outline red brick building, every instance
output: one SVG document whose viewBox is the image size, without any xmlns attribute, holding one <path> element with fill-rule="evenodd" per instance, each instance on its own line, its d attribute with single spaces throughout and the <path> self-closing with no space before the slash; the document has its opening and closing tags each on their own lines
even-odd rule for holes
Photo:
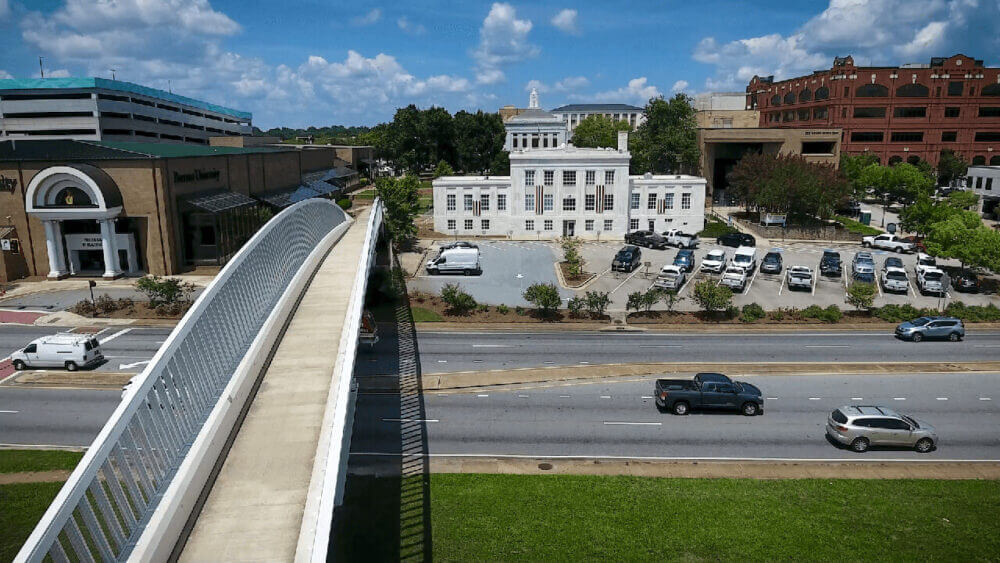
<svg viewBox="0 0 1000 563">
<path fill-rule="evenodd" d="M 936 165 L 942 150 L 952 150 L 973 164 L 1000 165 L 1000 68 L 984 66 L 982 62 L 960 54 L 947 58 L 932 58 L 930 64 L 910 64 L 897 67 L 857 67 L 852 57 L 836 57 L 832 69 L 816 71 L 810 75 L 779 81 L 769 77 L 754 76 L 747 88 L 747 108 L 760 110 L 760 127 L 777 128 L 842 128 L 841 152 L 850 154 L 875 153 L 883 163 L 922 159 Z"/>
</svg>

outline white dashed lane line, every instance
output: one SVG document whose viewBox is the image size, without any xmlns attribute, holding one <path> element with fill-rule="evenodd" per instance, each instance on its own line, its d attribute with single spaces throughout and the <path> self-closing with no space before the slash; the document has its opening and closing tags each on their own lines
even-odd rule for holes
<svg viewBox="0 0 1000 563">
<path fill-rule="evenodd" d="M 907 399 L 904 397 L 894 397 L 893 400 L 898 401 L 904 401 Z"/>
<path fill-rule="evenodd" d="M 982 401 L 989 401 L 992 399 L 989 397 L 980 397 L 979 400 Z"/>
<path fill-rule="evenodd" d="M 482 398 L 486 398 L 490 396 L 487 394 L 478 394 L 477 397 Z"/>
<path fill-rule="evenodd" d="M 941 401 L 945 401 L 950 400 L 946 397 L 937 397 L 936 400 Z"/>
<path fill-rule="evenodd" d="M 808 400 L 813 401 L 818 401 L 822 399 L 819 397 L 809 397 Z"/>
<path fill-rule="evenodd" d="M 599 397 L 602 399 L 611 399 L 612 397 L 608 395 L 603 395 Z"/>
<path fill-rule="evenodd" d="M 623 425 L 646 426 L 662 426 L 662 422 L 639 422 L 617 421 L 604 421 L 603 424 L 606 425 Z"/>
<path fill-rule="evenodd" d="M 438 419 L 426 419 L 404 418 L 382 418 L 382 422 L 413 422 L 432 423 L 436 423 L 441 421 Z"/>
</svg>

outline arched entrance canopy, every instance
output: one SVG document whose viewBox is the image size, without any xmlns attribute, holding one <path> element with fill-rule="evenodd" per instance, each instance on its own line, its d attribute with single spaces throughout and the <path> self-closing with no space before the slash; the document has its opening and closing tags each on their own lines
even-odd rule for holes
<svg viewBox="0 0 1000 563">
<path fill-rule="evenodd" d="M 26 212 L 43 220 L 106 219 L 117 217 L 122 211 L 122 196 L 114 180 L 101 170 L 93 166 L 85 164 L 71 164 L 50 167 L 41 171 L 32 178 L 26 190 Z"/>
</svg>

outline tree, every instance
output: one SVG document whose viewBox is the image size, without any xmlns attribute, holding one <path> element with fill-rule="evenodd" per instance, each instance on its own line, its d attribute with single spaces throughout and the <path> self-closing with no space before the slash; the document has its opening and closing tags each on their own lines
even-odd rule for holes
<svg viewBox="0 0 1000 563">
<path fill-rule="evenodd" d="M 966 210 L 970 210 L 977 206 L 980 197 L 975 193 L 971 191 L 960 190 L 952 192 L 949 194 L 944 203 L 949 206 L 955 209 Z"/>
<path fill-rule="evenodd" d="M 945 200 L 935 201 L 925 193 L 920 193 L 914 202 L 903 209 L 900 213 L 900 224 L 904 230 L 926 236 L 934 225 L 975 206 L 978 201 L 978 196 L 972 192 L 964 191 L 952 192 Z"/>
<path fill-rule="evenodd" d="M 582 311 L 586 305 L 586 299 L 579 297 L 574 297 L 569 299 L 567 303 L 567 307 L 572 317 L 577 318 L 581 316 Z"/>
<path fill-rule="evenodd" d="M 864 153 L 860 155 L 849 155 L 843 152 L 841 155 L 839 168 L 841 172 L 848 181 L 850 183 L 854 198 L 859 201 L 865 198 L 868 186 L 864 185 L 859 181 L 861 171 L 865 168 L 871 165 L 878 164 L 879 160 L 876 155 L 869 153 Z"/>
<path fill-rule="evenodd" d="M 195 288 L 192 283 L 185 282 L 178 278 L 164 278 L 154 275 L 149 275 L 138 279 L 134 284 L 135 289 L 145 295 L 151 308 L 156 308 L 162 305 L 173 305 L 177 303 L 188 301 Z"/>
<path fill-rule="evenodd" d="M 498 113 L 485 113 L 480 110 L 473 114 L 463 110 L 454 114 L 455 148 L 457 156 L 457 167 L 468 173 L 481 173 L 490 171 L 494 163 L 503 151 L 504 137 L 504 128 L 502 120 Z"/>
<path fill-rule="evenodd" d="M 857 281 L 850 284 L 845 298 L 846 302 L 860 310 L 871 310 L 877 290 L 873 283 L 861 282 Z"/>
<path fill-rule="evenodd" d="M 496 176 L 503 176 L 510 175 L 510 166 L 509 153 L 506 151 L 500 151 L 494 158 L 490 165 L 489 174 Z"/>
<path fill-rule="evenodd" d="M 452 167 L 445 160 L 440 160 L 435 169 L 433 174 L 434 178 L 438 178 L 444 176 L 453 176 L 455 173 Z"/>
<path fill-rule="evenodd" d="M 799 155 L 779 154 L 757 154 L 751 153 L 743 156 L 729 174 L 730 190 L 748 209 L 764 212 L 788 214 L 792 216 L 817 216 L 825 218 L 832 216 L 834 210 L 846 202 L 850 194 L 850 183 L 832 165 L 812 163 Z"/>
<path fill-rule="evenodd" d="M 950 185 L 952 180 L 961 178 L 966 175 L 969 163 L 963 160 L 960 155 L 946 149 L 941 151 L 937 169 L 937 176 L 939 185 Z"/>
<path fill-rule="evenodd" d="M 610 296 L 608 292 L 587 291 L 585 295 L 586 307 L 593 318 L 594 317 L 599 318 L 604 316 L 605 311 L 611 302 Z"/>
<path fill-rule="evenodd" d="M 418 191 L 420 187 L 419 179 L 415 176 L 408 175 L 400 178 L 381 177 L 375 180 L 376 194 L 381 200 L 384 206 L 384 215 L 383 220 L 394 243 L 398 246 L 410 240 L 415 236 L 417 231 L 414 221 L 418 211 Z"/>
<path fill-rule="evenodd" d="M 662 291 L 660 295 L 660 300 L 664 303 L 666 307 L 668 312 L 673 312 L 674 308 L 678 302 L 684 299 L 678 296 L 677 291 L 672 289 L 670 290 Z"/>
<path fill-rule="evenodd" d="M 719 285 L 710 280 L 705 280 L 695 285 L 692 297 L 705 312 L 712 314 L 718 311 L 725 310 L 730 306 L 733 295 L 731 290 L 727 287 Z"/>
<path fill-rule="evenodd" d="M 617 135 L 619 131 L 631 131 L 631 126 L 627 121 L 617 120 L 599 115 L 591 115 L 582 120 L 575 128 L 570 142 L 576 147 L 617 148 Z"/>
<path fill-rule="evenodd" d="M 561 247 L 564 253 L 564 257 L 570 276 L 577 277 L 583 275 L 584 271 L 585 261 L 579 251 L 582 241 L 575 237 L 563 236 L 560 240 Z"/>
<path fill-rule="evenodd" d="M 441 298 L 449 308 L 450 313 L 458 315 L 464 315 L 476 308 L 477 303 L 471 295 L 463 291 L 458 283 L 448 283 L 443 286 L 441 290 Z"/>
<path fill-rule="evenodd" d="M 638 313 L 643 306 L 644 298 L 644 292 L 640 291 L 635 291 L 637 292 L 632 292 L 628 295 L 626 305 L 626 311 L 633 310 Z"/>
<path fill-rule="evenodd" d="M 542 316 L 551 316 L 559 307 L 561 303 L 561 298 L 557 287 L 551 283 L 536 283 L 529 286 L 523 293 L 523 298 L 534 305 Z"/>
<path fill-rule="evenodd" d="M 958 211 L 953 215 L 933 225 L 925 241 L 929 254 L 939 257 L 957 259 L 964 265 L 1000 271 L 1000 233 L 984 226 L 978 214 L 970 211 Z"/>
<path fill-rule="evenodd" d="M 650 99 L 644 109 L 644 121 L 632 135 L 629 147 L 632 154 L 631 173 L 635 174 L 654 173 L 676 173 L 680 172 L 697 173 L 701 154 L 697 140 L 697 125 L 692 98 L 682 93 L 678 93 L 669 100 L 659 97 Z"/>
<path fill-rule="evenodd" d="M 886 206 L 892 200 L 908 203 L 915 201 L 919 193 L 929 193 L 934 186 L 934 180 L 912 164 L 906 163 L 900 163 L 892 166 L 882 166 L 875 164 L 869 166 L 860 171 L 859 180 L 864 185 L 873 187 Z"/>
<path fill-rule="evenodd" d="M 661 290 L 654 288 L 650 288 L 642 295 L 641 304 L 645 312 L 649 313 L 654 305 L 660 301 L 661 297 Z"/>
</svg>

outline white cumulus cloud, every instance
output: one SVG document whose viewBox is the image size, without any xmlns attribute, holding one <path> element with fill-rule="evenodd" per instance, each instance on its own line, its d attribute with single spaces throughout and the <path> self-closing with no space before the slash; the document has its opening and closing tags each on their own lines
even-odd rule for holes
<svg viewBox="0 0 1000 563">
<path fill-rule="evenodd" d="M 406 33 L 413 35 L 420 35 L 426 32 L 426 29 L 424 25 L 412 22 L 406 17 L 404 16 L 397 19 L 397 27 Z"/>
<path fill-rule="evenodd" d="M 689 87 L 689 83 L 685 80 L 677 80 L 671 88 L 671 91 L 676 93 L 677 92 L 685 91 Z"/>
<path fill-rule="evenodd" d="M 480 42 L 472 54 L 476 64 L 477 81 L 481 84 L 494 84 L 505 80 L 502 68 L 539 55 L 540 49 L 529 42 L 528 37 L 533 25 L 531 21 L 526 19 L 517 19 L 515 8 L 506 3 L 494 3 L 480 28 Z"/>
<path fill-rule="evenodd" d="M 570 95 L 569 98 L 584 101 L 592 101 L 610 103 L 631 103 L 636 105 L 643 106 L 652 98 L 658 97 L 662 95 L 661 91 L 654 85 L 648 84 L 648 77 L 640 77 L 629 80 L 626 86 L 612 90 L 604 91 L 591 95 Z"/>
<path fill-rule="evenodd" d="M 539 80 L 534 79 L 527 82 L 524 88 L 524 91 L 529 92 L 533 89 L 537 89 L 539 93 L 545 93 L 550 90 L 548 86 L 543 82 Z"/>
<path fill-rule="evenodd" d="M 578 90 L 589 86 L 590 82 L 585 76 L 577 76 L 575 77 L 567 77 L 557 82 L 554 87 L 558 91 L 566 92 Z"/>
<path fill-rule="evenodd" d="M 6 71 L 2 69 L 0 69 L 0 79 L 10 79 L 14 78 L 11 74 Z"/>
<path fill-rule="evenodd" d="M 379 21 L 382 16 L 382 12 L 380 8 L 374 8 L 363 15 L 351 18 L 352 25 L 359 26 L 364 26 L 371 25 Z"/>
<path fill-rule="evenodd" d="M 577 20 L 578 12 L 574 9 L 563 9 L 554 16 L 551 21 L 552 25 L 564 32 L 569 34 L 576 35 L 580 33 Z"/>
</svg>

